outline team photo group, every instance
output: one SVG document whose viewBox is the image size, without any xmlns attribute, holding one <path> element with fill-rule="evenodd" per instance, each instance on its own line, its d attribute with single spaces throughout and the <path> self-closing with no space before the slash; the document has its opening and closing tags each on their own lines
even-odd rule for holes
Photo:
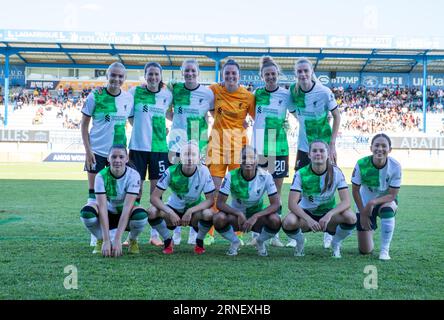
<svg viewBox="0 0 444 320">
<path fill-rule="evenodd" d="M 199 83 L 199 63 L 193 59 L 184 60 L 181 68 L 183 82 L 162 83 L 162 66 L 156 62 L 148 62 L 144 68 L 145 81 L 127 92 L 121 89 L 126 79 L 126 66 L 117 62 L 110 65 L 106 72 L 107 86 L 90 92 L 82 109 L 81 132 L 86 154 L 85 169 L 88 176 L 88 198 L 80 211 L 80 219 L 90 234 L 95 253 L 108 257 L 119 257 L 125 252 L 142 255 L 138 239 L 149 223 L 151 243 L 159 246 L 164 254 L 174 254 L 175 234 L 182 232 L 180 227 L 190 227 L 189 235 L 195 254 L 204 254 L 216 232 L 230 242 L 226 255 L 238 255 L 243 233 L 252 232 L 258 255 L 268 256 L 267 242 L 278 241 L 281 230 L 287 235 L 297 257 L 304 256 L 305 232 L 320 232 L 324 234 L 324 248 L 330 248 L 333 258 L 341 258 L 341 245 L 347 237 L 357 234 L 359 253 L 370 254 L 374 248 L 373 236 L 379 222 L 380 233 L 379 260 L 390 260 L 389 248 L 394 231 L 398 192 L 401 184 L 401 165 L 391 157 L 391 138 L 382 132 L 372 136 L 368 156 L 356 160 L 351 180 L 347 182 L 337 163 L 336 141 L 340 125 L 340 114 L 334 93 L 316 79 L 311 61 L 302 57 L 295 62 L 294 71 L 297 82 L 287 88 L 279 84 L 280 67 L 270 56 L 263 56 L 258 71 L 265 85 L 251 92 L 240 84 L 240 66 L 235 60 L 227 60 L 221 68 L 222 81 L 207 87 Z M 290 163 L 286 124 L 288 117 L 295 116 L 299 126 L 296 162 Z M 282 190 L 291 165 L 295 170 L 288 196 L 288 205 L 283 205 Z M 143 183 L 148 177 L 150 190 L 143 190 Z M 131 137 L 126 135 L 127 128 L 131 128 Z M 124 237 L 124 231 L 129 231 L 128 238 Z"/>
</svg>

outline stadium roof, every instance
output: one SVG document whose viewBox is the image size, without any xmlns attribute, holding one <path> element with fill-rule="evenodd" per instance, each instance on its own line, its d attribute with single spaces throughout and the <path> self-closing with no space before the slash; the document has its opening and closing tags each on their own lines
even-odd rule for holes
<svg viewBox="0 0 444 320">
<path fill-rule="evenodd" d="M 4 41 L 0 43 L 0 63 L 5 64 L 5 55 L 9 54 L 9 64 L 24 64 L 28 66 L 80 67 L 103 67 L 115 61 L 122 61 L 128 68 L 141 68 L 147 61 L 157 61 L 167 68 L 177 69 L 184 59 L 193 57 L 198 60 L 203 70 L 215 70 L 215 61 L 223 62 L 229 58 L 234 58 L 244 70 L 257 70 L 260 57 L 264 55 L 272 55 L 284 71 L 293 69 L 295 59 L 302 56 L 308 57 L 312 61 L 316 71 L 367 72 L 381 72 L 414 73 L 423 71 L 423 59 L 427 58 L 427 71 L 434 73 L 444 73 L 444 50 L 436 49 L 363 49 L 355 48 L 351 49 L 341 48 L 272 47 L 210 46 L 182 45 L 143 45 L 94 43 L 90 44 L 60 43 L 47 43 Z"/>
</svg>

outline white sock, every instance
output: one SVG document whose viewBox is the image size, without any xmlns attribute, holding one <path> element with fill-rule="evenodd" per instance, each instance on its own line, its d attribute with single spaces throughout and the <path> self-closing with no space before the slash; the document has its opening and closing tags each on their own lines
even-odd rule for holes
<svg viewBox="0 0 444 320">
<path fill-rule="evenodd" d="M 195 231 L 193 227 L 190 227 L 189 234 L 189 238 L 193 238 L 197 236 L 197 232 Z M 199 228 L 200 230 L 200 227 Z"/>
<path fill-rule="evenodd" d="M 80 217 L 81 220 L 90 233 L 96 237 L 98 239 L 103 239 L 102 234 L 102 232 L 99 220 L 97 217 L 90 218 L 86 218 Z"/>
<path fill-rule="evenodd" d="M 230 224 L 228 231 L 222 232 L 219 231 L 219 232 L 222 236 L 224 238 L 230 242 L 232 243 L 234 242 L 238 242 L 240 241 L 234 231 L 233 227 Z"/>
<path fill-rule="evenodd" d="M 269 239 L 273 238 L 276 234 L 276 232 L 270 232 L 271 230 L 267 228 L 263 227 L 261 232 L 258 238 L 257 239 L 258 242 L 264 242 Z"/>
<path fill-rule="evenodd" d="M 164 241 L 167 239 L 171 238 L 170 234 L 170 230 L 167 227 L 165 220 L 162 219 L 161 223 L 158 224 L 154 226 L 151 227 L 153 228 L 152 231 L 154 231 L 155 229 L 157 232 L 157 238 L 160 233 L 160 235 Z M 151 233 L 151 237 L 153 238 L 153 232 Z"/>
<path fill-rule="evenodd" d="M 174 230 L 174 233 L 177 234 L 181 234 L 181 226 L 177 226 Z"/>
<path fill-rule="evenodd" d="M 159 234 L 157 230 L 153 228 L 152 228 L 150 237 L 151 239 L 153 238 L 157 238 L 157 239 L 159 238 Z"/>
<path fill-rule="evenodd" d="M 129 225 L 130 229 L 129 238 L 132 240 L 137 240 L 137 238 L 144 228 L 147 223 L 147 218 L 140 220 L 130 220 Z"/>
<path fill-rule="evenodd" d="M 305 238 L 303 233 L 300 228 L 299 230 L 298 228 L 298 232 L 293 239 L 295 239 L 297 243 L 298 246 L 303 246 L 304 244 Z"/>
<path fill-rule="evenodd" d="M 387 218 L 381 219 L 381 251 L 389 251 L 392 238 L 395 226 L 395 219 L 394 217 L 392 218 Z"/>
<path fill-rule="evenodd" d="M 198 232 L 196 238 L 197 239 L 204 240 L 204 239 L 206 235 L 209 231 L 211 229 L 211 225 L 210 223 L 206 224 L 201 223 L 201 221 L 198 221 Z M 190 233 L 191 235 L 191 230 L 195 231 L 191 226 Z"/>
<path fill-rule="evenodd" d="M 304 237 L 302 232 L 300 228 L 294 231 L 289 232 L 285 230 L 284 230 L 289 238 L 298 241 L 299 238 L 299 242 L 302 236 L 302 241 L 304 241 Z"/>
<path fill-rule="evenodd" d="M 340 245 L 342 241 L 352 234 L 353 230 L 354 229 L 343 229 L 339 224 L 338 226 L 337 224 L 335 236 L 334 234 L 332 242 L 335 245 Z"/>
<path fill-rule="evenodd" d="M 97 242 L 97 239 L 91 232 L 90 237 L 90 246 L 95 246 Z"/>
</svg>

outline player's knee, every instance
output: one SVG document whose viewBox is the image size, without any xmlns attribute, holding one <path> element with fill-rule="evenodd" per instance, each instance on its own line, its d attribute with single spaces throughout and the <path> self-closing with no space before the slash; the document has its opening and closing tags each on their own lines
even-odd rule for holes
<svg viewBox="0 0 444 320">
<path fill-rule="evenodd" d="M 359 247 L 359 253 L 363 255 L 371 254 L 373 252 L 373 248 L 365 247 L 366 248 Z"/>
<path fill-rule="evenodd" d="M 93 206 L 85 205 L 80 211 L 80 217 L 83 219 L 92 219 L 97 218 L 98 214 L 97 210 Z"/>
<path fill-rule="evenodd" d="M 297 229 L 296 220 L 291 217 L 290 214 L 282 220 L 282 228 L 285 229 L 290 230 Z"/>
<path fill-rule="evenodd" d="M 279 230 L 281 227 L 281 221 L 279 217 L 275 214 L 271 215 L 270 214 L 268 221 L 267 226 L 272 229 L 277 230 Z"/>
<path fill-rule="evenodd" d="M 148 219 L 148 223 L 153 227 L 154 227 L 162 223 L 163 219 L 158 217 L 154 218 L 151 218 L 151 215 Z"/>
<path fill-rule="evenodd" d="M 157 218 L 159 214 L 159 210 L 156 207 L 152 206 L 147 210 L 148 218 L 151 219 L 155 219 Z"/>
<path fill-rule="evenodd" d="M 342 229 L 354 229 L 356 226 L 357 221 L 358 221 L 356 216 L 353 212 L 349 211 L 350 212 L 346 212 L 343 216 L 343 222 L 339 224 Z"/>
<path fill-rule="evenodd" d="M 222 229 L 227 223 L 227 218 L 225 214 L 221 212 L 218 212 L 213 218 L 213 223 L 216 229 Z"/>
<path fill-rule="evenodd" d="M 355 214 L 350 214 L 352 215 L 347 216 L 347 218 L 345 222 L 346 223 L 352 225 L 356 225 L 357 221 L 357 218 Z"/>
<path fill-rule="evenodd" d="M 385 206 L 387 207 L 382 207 L 380 210 L 379 217 L 380 215 L 381 219 L 387 219 L 395 217 L 395 209 L 390 206 Z"/>
<path fill-rule="evenodd" d="M 130 218 L 130 221 L 143 220 L 147 220 L 148 218 L 148 213 L 145 209 L 141 208 L 138 208 L 134 209 Z"/>
<path fill-rule="evenodd" d="M 370 241 L 361 241 L 363 240 L 358 238 L 358 247 L 360 254 L 364 255 L 371 254 L 373 251 L 373 243 Z"/>
<path fill-rule="evenodd" d="M 212 221 L 214 215 L 212 210 L 210 209 L 206 209 L 202 211 L 202 218 L 200 220 L 208 221 Z"/>
</svg>

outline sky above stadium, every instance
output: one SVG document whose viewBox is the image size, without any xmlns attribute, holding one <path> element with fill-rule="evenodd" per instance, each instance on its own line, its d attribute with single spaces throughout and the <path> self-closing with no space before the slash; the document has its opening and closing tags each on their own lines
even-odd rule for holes
<svg viewBox="0 0 444 320">
<path fill-rule="evenodd" d="M 373 35 L 429 37 L 433 36 L 444 37 L 444 28 L 439 27 L 444 9 L 444 1 L 425 0 L 419 1 L 391 0 L 334 0 L 299 1 L 293 0 L 254 0 L 250 1 L 234 0 L 215 1 L 201 0 L 169 0 L 165 1 L 135 0 L 79 0 L 75 1 L 59 0 L 32 1 L 34 2 L 12 1 L 2 2 L 0 13 L 0 29 L 44 30 L 53 31 L 100 31 L 123 32 L 167 32 L 176 33 L 180 32 L 226 34 L 263 34 L 288 35 L 292 34 L 313 35 L 325 34 L 334 35 Z"/>
</svg>

